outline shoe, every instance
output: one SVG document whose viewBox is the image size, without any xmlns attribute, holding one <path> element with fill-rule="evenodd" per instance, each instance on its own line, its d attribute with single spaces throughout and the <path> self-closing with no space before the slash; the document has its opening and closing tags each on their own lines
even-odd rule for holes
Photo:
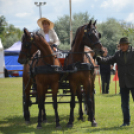
<svg viewBox="0 0 134 134">
<path fill-rule="evenodd" d="M 119 127 L 129 126 L 129 123 L 124 123 Z"/>
</svg>

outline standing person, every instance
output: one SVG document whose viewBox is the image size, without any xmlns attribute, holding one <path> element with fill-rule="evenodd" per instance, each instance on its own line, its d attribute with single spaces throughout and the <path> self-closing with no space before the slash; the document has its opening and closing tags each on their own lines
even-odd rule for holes
<svg viewBox="0 0 134 134">
<path fill-rule="evenodd" d="M 102 94 L 108 94 L 109 92 L 109 88 L 110 78 L 112 66 L 113 65 L 107 64 L 108 65 L 99 63 L 100 67 L 101 82 L 102 84 Z M 106 58 L 109 57 L 107 48 L 104 47 L 103 50 L 104 51 L 103 56 L 104 57 Z"/>
<path fill-rule="evenodd" d="M 119 83 L 120 87 L 121 101 L 121 105 L 123 116 L 123 125 L 122 123 L 121 127 L 130 125 L 130 121 L 129 104 L 129 91 L 131 91 L 133 99 L 134 102 L 134 49 L 129 45 L 130 43 L 127 37 L 122 37 L 124 38 L 121 38 L 119 43 L 120 45 L 120 51 L 115 52 L 114 56 L 109 57 L 107 58 L 97 57 L 98 62 L 110 64 L 117 63 L 118 69 Z"/>
<path fill-rule="evenodd" d="M 59 39 L 56 33 L 53 28 L 54 26 L 54 25 L 49 19 L 45 18 L 42 18 L 38 19 L 37 23 L 40 28 L 42 28 L 37 32 L 41 34 L 50 45 L 51 46 L 53 51 L 57 51 L 57 47 L 60 43 Z"/>
</svg>

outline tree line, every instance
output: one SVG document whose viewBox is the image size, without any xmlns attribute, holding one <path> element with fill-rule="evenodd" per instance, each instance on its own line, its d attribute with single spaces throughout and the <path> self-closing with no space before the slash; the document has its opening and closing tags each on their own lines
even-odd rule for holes
<svg viewBox="0 0 134 134">
<path fill-rule="evenodd" d="M 23 31 L 18 28 L 17 28 L 13 25 L 12 24 L 8 24 L 5 17 L 4 16 L 0 16 L 0 37 L 2 41 L 2 43 L 4 47 L 4 49 L 8 48 L 9 47 L 15 43 L 17 41 L 21 40 L 21 39 L 23 32 Z"/>
<path fill-rule="evenodd" d="M 96 28 L 97 26 L 97 31 L 101 33 L 102 38 L 100 40 L 103 46 L 107 47 L 109 52 L 109 55 L 113 55 L 119 42 L 119 39 L 122 37 L 128 37 L 132 45 L 134 46 L 134 26 L 132 23 L 128 23 L 124 21 L 119 21 L 113 18 L 108 18 L 105 22 L 99 23 L 97 23 Z M 21 40 L 21 39 L 23 32 L 23 31 L 11 24 L 9 24 L 6 22 L 6 18 L 4 16 L 0 16 L 0 37 L 2 41 L 4 48 L 7 48 L 14 44 L 17 41 Z M 65 50 L 69 50 L 70 48 L 70 19 L 69 15 L 63 15 L 63 16 L 58 18 L 57 21 L 54 22 L 55 26 L 54 28 L 56 32 L 57 33 L 61 43 L 60 42 L 59 48 Z M 95 19 L 94 17 L 89 15 L 88 12 L 83 12 L 85 13 L 74 13 L 72 17 L 72 24 L 73 38 L 75 35 L 75 33 L 78 27 L 88 23 L 90 19 L 94 21 Z"/>
</svg>

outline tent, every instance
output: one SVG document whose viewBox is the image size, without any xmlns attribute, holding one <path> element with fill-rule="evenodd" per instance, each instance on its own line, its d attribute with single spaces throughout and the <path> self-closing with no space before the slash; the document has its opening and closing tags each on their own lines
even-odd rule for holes
<svg viewBox="0 0 134 134">
<path fill-rule="evenodd" d="M 4 70 L 5 66 L 4 55 L 3 46 L 0 38 L 0 78 L 3 78 L 4 76 Z"/>
<path fill-rule="evenodd" d="M 17 41 L 19 42 L 14 43 L 12 46 L 7 49 L 4 50 L 5 56 L 5 66 L 9 73 L 9 70 L 23 70 L 23 65 L 22 65 L 19 63 L 18 62 L 19 53 L 21 48 L 21 41 Z M 19 71 L 19 76 L 21 77 L 23 73 L 23 71 Z"/>
</svg>

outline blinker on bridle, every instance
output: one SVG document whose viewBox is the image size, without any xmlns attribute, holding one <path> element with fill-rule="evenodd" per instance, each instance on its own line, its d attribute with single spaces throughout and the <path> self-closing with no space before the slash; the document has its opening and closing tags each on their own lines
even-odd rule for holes
<svg viewBox="0 0 134 134">
<path fill-rule="evenodd" d="M 26 49 L 28 49 L 29 50 L 28 55 L 26 52 L 22 51 L 20 51 L 20 53 L 25 54 L 27 58 L 30 57 L 31 57 L 31 45 L 32 43 L 35 44 L 33 41 L 34 39 L 32 31 L 30 34 L 31 35 L 30 40 L 28 43 L 27 41 L 25 45 L 25 41 L 23 45 Z"/>
<path fill-rule="evenodd" d="M 84 34 L 87 35 L 88 35 L 89 39 L 92 40 L 90 38 L 93 33 L 92 34 L 93 29 L 95 32 L 95 36 L 99 39 L 101 36 L 101 34 L 96 31 L 95 28 L 91 29 L 88 33 L 87 27 L 87 25 L 84 30 Z M 94 45 L 96 44 L 101 42 L 98 41 L 93 44 Z"/>
</svg>

